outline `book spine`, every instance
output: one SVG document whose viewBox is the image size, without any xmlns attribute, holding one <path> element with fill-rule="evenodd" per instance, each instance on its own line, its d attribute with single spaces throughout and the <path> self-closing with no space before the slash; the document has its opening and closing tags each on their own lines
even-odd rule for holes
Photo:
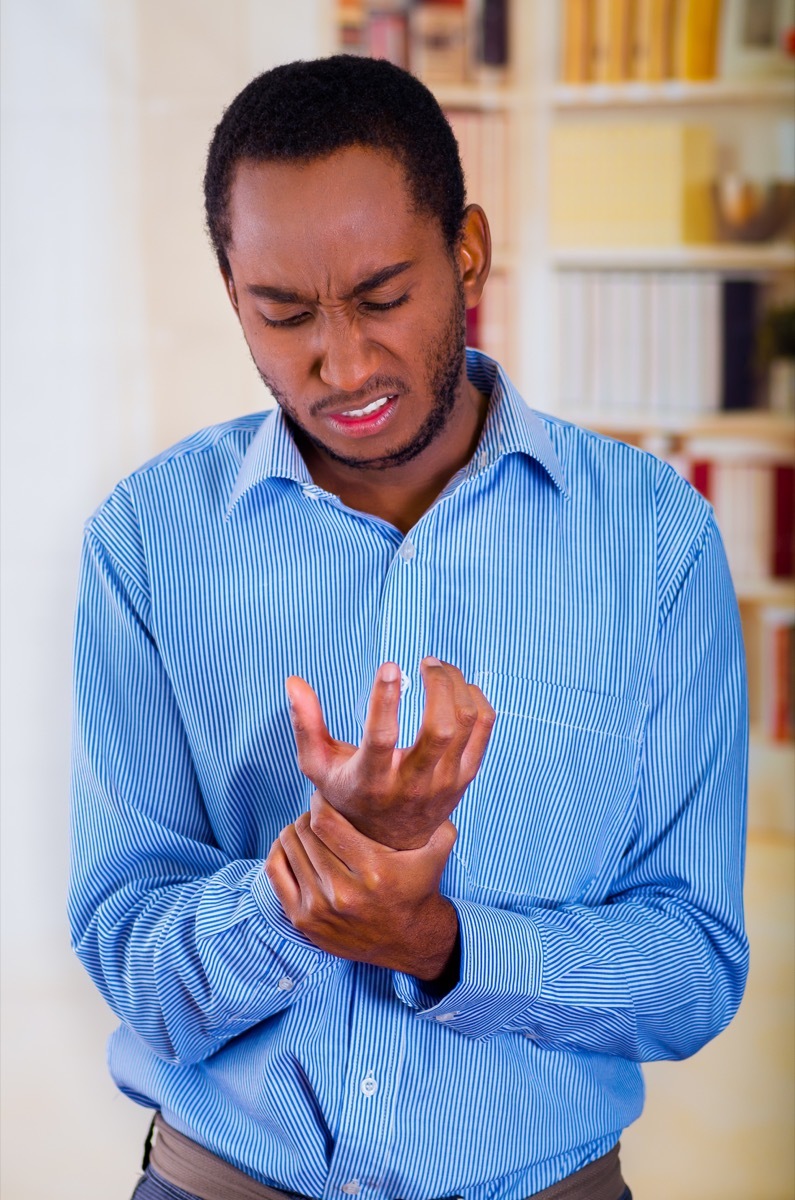
<svg viewBox="0 0 795 1200">
<path fill-rule="evenodd" d="M 509 52 L 508 8 L 507 0 L 482 0 L 482 8 L 480 18 L 480 35 L 478 39 L 479 61 L 490 66 L 503 67 L 507 65 Z"/>
<path fill-rule="evenodd" d="M 590 78 L 592 27 L 592 7 L 591 0 L 565 0 L 561 60 L 561 77 L 564 83 L 579 84 L 587 82 Z"/>
<path fill-rule="evenodd" d="M 725 412 L 754 408 L 757 386 L 755 364 L 755 343 L 756 337 L 759 284 L 747 279 L 725 279 L 722 286 L 721 321 L 722 326 L 721 407 Z"/>
<path fill-rule="evenodd" d="M 795 574 L 795 465 L 780 463 L 773 468 L 773 541 L 772 574 L 774 578 L 792 578 Z"/>
</svg>

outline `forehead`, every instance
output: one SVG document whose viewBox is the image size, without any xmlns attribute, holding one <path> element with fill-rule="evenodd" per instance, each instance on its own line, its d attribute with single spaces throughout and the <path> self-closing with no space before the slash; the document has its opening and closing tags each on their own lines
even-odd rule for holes
<svg viewBox="0 0 795 1200">
<path fill-rule="evenodd" d="M 354 274 L 379 269 L 386 262 L 408 260 L 445 250 L 439 222 L 414 208 L 403 168 L 392 155 L 357 145 L 310 162 L 273 163 L 243 160 L 237 165 L 230 190 L 229 215 L 231 238 L 229 257 L 234 269 L 292 273 L 308 267 L 338 271 L 345 266 Z"/>
</svg>

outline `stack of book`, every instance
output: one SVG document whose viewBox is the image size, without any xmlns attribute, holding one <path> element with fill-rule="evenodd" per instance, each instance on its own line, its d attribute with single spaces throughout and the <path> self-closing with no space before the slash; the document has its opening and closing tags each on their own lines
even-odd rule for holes
<svg viewBox="0 0 795 1200">
<path fill-rule="evenodd" d="M 717 71 L 722 0 L 565 0 L 560 77 L 567 83 L 618 83 L 628 81 L 659 82 L 667 79 L 704 80 L 714 78 Z"/>
<path fill-rule="evenodd" d="M 761 667 L 765 684 L 762 700 L 762 730 L 766 737 L 778 742 L 786 742 L 795 737 L 795 613 L 790 609 L 772 606 L 762 609 Z"/>
<path fill-rule="evenodd" d="M 499 251 L 505 247 L 509 233 L 508 203 L 507 121 L 505 113 L 498 111 L 478 111 L 463 109 L 454 109 L 445 112 L 458 142 L 466 181 L 468 202 L 480 204 L 486 213 L 491 230 L 493 248 Z"/>
<path fill-rule="evenodd" d="M 489 278 L 480 304 L 475 308 L 467 311 L 467 323 L 466 340 L 468 346 L 480 349 L 503 365 L 512 361 L 509 333 L 511 327 L 510 314 L 510 280 L 504 273 L 494 272 Z"/>
<path fill-rule="evenodd" d="M 695 81 L 771 77 L 790 72 L 795 15 L 787 0 L 563 0 L 560 78 L 564 84 L 616 85 L 624 83 L 659 84 L 668 80 Z"/>
<path fill-rule="evenodd" d="M 712 504 L 723 539 L 734 578 L 742 582 L 776 579 L 792 579 L 795 575 L 795 468 L 776 447 L 747 444 L 729 438 L 693 439 L 689 444 L 687 452 L 691 482 Z"/>
<path fill-rule="evenodd" d="M 582 419 L 629 418 L 640 412 L 665 427 L 684 417 L 719 411 L 747 410 L 765 405 L 765 381 L 758 366 L 757 335 L 763 303 L 762 285 L 752 280 L 729 278 L 708 272 L 620 271 L 566 271 L 558 276 L 558 409 Z"/>
<path fill-rule="evenodd" d="M 341 50 L 387 59 L 411 71 L 430 85 L 463 83 L 482 78 L 483 69 L 501 71 L 508 63 L 508 0 L 480 0 L 476 6 L 464 0 L 338 0 L 337 9 L 338 40 Z"/>
</svg>

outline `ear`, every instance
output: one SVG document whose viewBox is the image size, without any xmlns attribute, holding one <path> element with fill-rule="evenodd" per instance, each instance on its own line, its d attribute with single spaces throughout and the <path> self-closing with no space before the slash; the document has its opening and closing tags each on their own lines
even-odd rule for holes
<svg viewBox="0 0 795 1200">
<path fill-rule="evenodd" d="M 466 207 L 461 238 L 456 251 L 467 310 L 473 308 L 479 303 L 491 267 L 491 237 L 487 218 L 480 205 L 473 204 Z"/>
<path fill-rule="evenodd" d="M 237 293 L 231 271 L 228 267 L 220 267 L 220 271 L 223 279 L 226 292 L 238 318 L 239 318 L 239 307 Z"/>
</svg>

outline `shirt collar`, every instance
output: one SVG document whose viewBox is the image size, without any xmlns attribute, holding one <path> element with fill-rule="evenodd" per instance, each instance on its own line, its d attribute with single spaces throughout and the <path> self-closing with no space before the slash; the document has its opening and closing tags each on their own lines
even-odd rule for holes
<svg viewBox="0 0 795 1200">
<path fill-rule="evenodd" d="M 567 486 L 559 460 L 543 422 L 525 403 L 501 366 L 480 351 L 467 349 L 467 374 L 471 382 L 490 399 L 488 413 L 476 452 L 465 470 L 466 474 L 475 474 L 491 465 L 504 455 L 520 453 L 534 459 L 547 473 L 564 497 L 568 497 Z M 277 408 L 266 414 L 245 454 L 230 497 L 227 511 L 228 515 L 243 495 L 256 485 L 270 479 L 282 478 L 304 485 L 312 485 L 312 480 L 281 409 Z"/>
<path fill-rule="evenodd" d="M 504 455 L 522 454 L 535 460 L 546 472 L 564 497 L 568 498 L 568 490 L 562 467 L 547 430 L 539 415 L 529 408 L 501 366 L 493 359 L 477 350 L 467 349 L 467 374 L 470 382 L 490 398 L 488 413 L 477 449 L 467 469 L 470 474 L 485 469 Z"/>
</svg>

